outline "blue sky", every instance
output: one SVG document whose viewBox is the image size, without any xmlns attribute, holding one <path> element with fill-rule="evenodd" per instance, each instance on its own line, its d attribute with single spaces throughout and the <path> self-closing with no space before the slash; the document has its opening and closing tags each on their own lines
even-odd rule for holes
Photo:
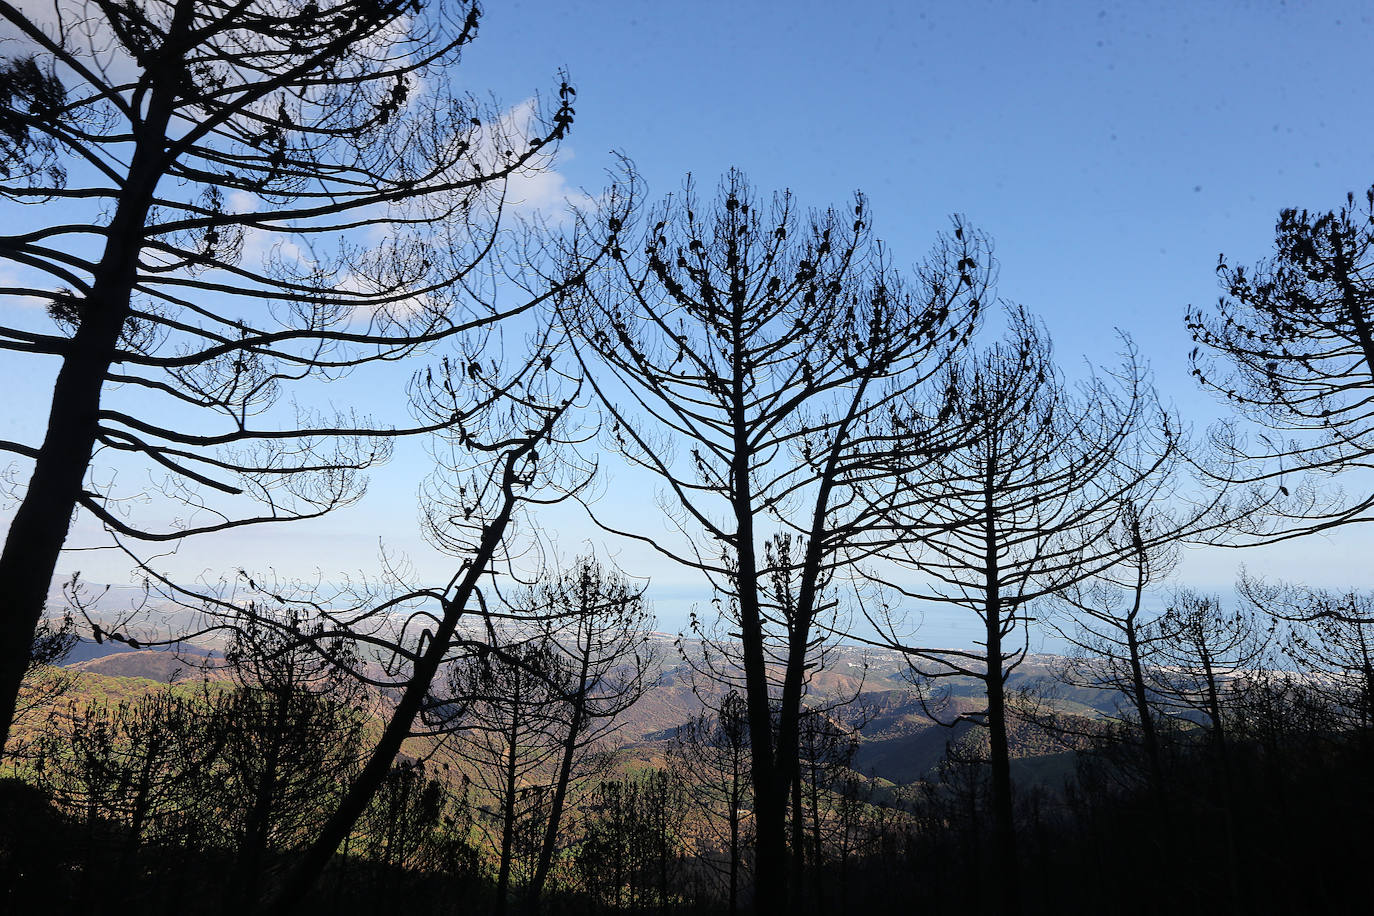
<svg viewBox="0 0 1374 916">
<path fill-rule="evenodd" d="M 1184 308 L 1215 299 L 1217 254 L 1250 264 L 1268 254 L 1276 214 L 1285 205 L 1327 210 L 1374 183 L 1374 122 L 1369 118 L 1374 22 L 1362 3 L 1275 2 L 1107 3 L 1000 2 L 920 3 L 703 2 L 674 4 L 602 1 L 597 3 L 489 2 L 479 39 L 466 53 L 459 83 L 515 107 L 536 89 L 551 92 L 563 67 L 579 91 L 576 123 L 552 178 L 530 189 L 547 203 L 576 189 L 599 190 L 618 150 L 632 158 L 655 198 L 677 189 L 690 170 L 708 190 L 727 167 L 740 166 L 759 189 L 790 188 L 807 205 L 843 204 L 857 188 L 870 196 L 877 234 L 888 241 L 899 265 L 915 263 L 956 211 L 995 240 L 1002 294 L 1042 316 L 1069 371 L 1086 356 L 1109 361 L 1116 327 L 1133 334 L 1165 395 L 1200 426 L 1220 412 L 1186 377 Z M 374 476 L 373 493 L 361 506 L 317 524 L 250 535 L 211 547 L 188 547 L 171 563 L 185 575 L 233 558 L 233 565 L 270 565 L 289 575 L 374 568 L 378 539 L 410 554 L 420 570 L 442 571 L 415 535 L 414 491 L 425 470 L 420 450 L 408 448 Z M 1276 550 L 1192 557 L 1183 574 L 1205 587 L 1225 587 L 1238 564 L 1321 584 L 1374 584 L 1367 570 L 1371 536 L 1345 532 Z M 0 385 L 7 393 L 0 438 L 32 438 L 50 375 L 29 360 L 0 356 Z M 696 588 L 685 575 L 627 548 L 620 559 L 629 571 L 654 575 L 663 622 L 673 628 Z M 570 511 L 552 523 L 570 552 L 594 533 Z M 100 581 L 117 578 L 119 566 L 78 554 L 67 564 Z M 607 499 L 643 504 L 645 493 L 610 483 Z"/>
</svg>

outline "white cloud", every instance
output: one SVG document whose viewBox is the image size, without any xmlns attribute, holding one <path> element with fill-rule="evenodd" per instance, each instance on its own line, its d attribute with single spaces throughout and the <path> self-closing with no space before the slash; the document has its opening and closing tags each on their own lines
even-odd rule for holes
<svg viewBox="0 0 1374 916">
<path fill-rule="evenodd" d="M 284 234 L 245 225 L 240 257 L 244 268 L 255 271 L 263 267 L 270 256 L 303 268 L 313 266 L 315 262 L 306 251 Z M 234 190 L 226 198 L 225 209 L 229 214 L 240 215 L 256 213 L 263 208 L 260 196 L 241 190 Z"/>
<path fill-rule="evenodd" d="M 86 64 L 112 83 L 126 82 L 138 72 L 138 66 L 118 42 L 106 19 L 94 5 L 83 0 L 52 0 L 37 2 L 16 3 L 21 14 L 51 38 L 63 38 L 65 46 Z M 38 50 L 31 40 L 9 21 L 0 21 L 0 56 L 22 56 Z M 69 83 L 76 78 L 68 72 L 62 76 Z"/>
<path fill-rule="evenodd" d="M 506 204 L 517 213 L 539 216 L 553 223 L 560 223 L 569 216 L 569 209 L 589 209 L 595 205 L 595 198 L 570 185 L 566 177 L 555 168 L 556 163 L 549 163 L 546 167 L 522 169 L 511 176 L 506 189 Z M 504 149 L 526 146 L 540 125 L 538 118 L 539 111 L 536 99 L 529 98 L 508 109 L 493 128 L 481 130 L 476 157 L 488 167 L 495 168 L 504 160 Z M 557 151 L 557 159 L 565 163 L 573 158 L 574 152 L 564 145 Z"/>
<path fill-rule="evenodd" d="M 47 307 L 49 300 L 41 297 L 12 293 L 11 290 L 22 288 L 45 288 L 48 284 L 39 281 L 39 275 L 34 271 L 21 268 L 17 270 L 0 266 L 0 292 L 6 305 L 15 306 L 25 309 L 41 309 Z"/>
</svg>

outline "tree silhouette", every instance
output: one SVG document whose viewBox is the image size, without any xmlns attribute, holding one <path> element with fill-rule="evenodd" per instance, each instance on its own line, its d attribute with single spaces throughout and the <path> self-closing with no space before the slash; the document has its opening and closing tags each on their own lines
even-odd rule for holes
<svg viewBox="0 0 1374 916">
<path fill-rule="evenodd" d="M 474 781 L 492 802 L 491 816 L 480 825 L 499 852 L 495 912 L 504 913 L 511 888 L 518 884 L 516 857 L 525 858 L 523 895 L 526 910 L 534 913 L 564 835 L 564 812 L 575 785 L 601 774 L 609 760 L 607 742 L 619 726 L 618 717 L 640 699 L 651 684 L 657 658 L 647 641 L 651 619 L 641 593 L 623 575 L 590 557 L 582 557 L 565 572 L 554 574 L 506 599 L 512 621 L 491 640 L 501 651 L 475 657 L 450 669 L 448 693 L 461 711 L 448 726 L 459 733 L 453 739 L 454 750 L 473 765 Z"/>
<path fill-rule="evenodd" d="M 1192 350 L 1193 374 L 1203 386 L 1223 396 L 1236 411 L 1279 436 L 1262 435 L 1256 444 L 1247 443 L 1233 428 L 1221 427 L 1218 438 L 1232 461 L 1226 473 L 1230 478 L 1276 479 L 1297 469 L 1327 473 L 1370 466 L 1374 450 L 1374 428 L 1368 400 L 1374 387 L 1374 279 L 1374 191 L 1369 190 L 1362 205 L 1349 193 L 1345 207 L 1323 213 L 1284 209 L 1277 222 L 1274 256 L 1250 270 L 1221 258 L 1217 270 L 1224 293 L 1213 311 L 1190 307 L 1185 323 L 1198 345 Z M 1357 495 L 1353 500 L 1324 502 L 1307 491 L 1286 510 L 1291 517 L 1263 532 L 1270 537 L 1287 537 L 1362 518 L 1374 502 L 1374 494 Z"/>
<path fill-rule="evenodd" d="M 163 850 L 173 867 L 185 861 L 175 854 L 181 850 L 205 847 L 216 833 L 212 828 L 216 773 L 224 745 L 224 731 L 211 726 L 204 698 L 178 695 L 169 688 L 115 705 L 99 703 L 72 704 L 67 716 L 55 717 L 42 740 L 38 781 L 49 793 L 58 807 L 83 822 L 84 862 L 75 898 L 84 909 L 95 905 L 104 875 L 116 876 L 128 872 L 143 845 Z"/>
<path fill-rule="evenodd" d="M 1150 668 L 1150 687 L 1160 708 L 1174 716 L 1190 716 L 1201 720 L 1225 778 L 1229 780 L 1232 750 L 1228 732 L 1228 707 L 1244 677 L 1266 664 L 1275 628 L 1271 623 L 1267 628 L 1254 614 L 1243 610 L 1224 612 L 1219 599 L 1179 588 L 1159 623 L 1157 663 Z"/>
<path fill-rule="evenodd" d="M 1117 690 L 1126 706 L 1119 714 L 1120 723 L 1138 728 L 1146 767 L 1146 779 L 1157 804 L 1163 809 L 1165 784 L 1164 765 L 1156 715 L 1145 674 L 1153 659 L 1155 644 L 1166 635 L 1155 625 L 1164 612 L 1147 606 L 1148 592 L 1170 574 L 1177 562 L 1177 543 L 1147 542 L 1157 527 L 1170 525 L 1173 520 L 1161 509 L 1147 508 L 1143 513 L 1140 502 L 1123 503 L 1118 521 L 1106 535 L 1120 551 L 1120 562 L 1089 581 L 1075 583 L 1051 597 L 1067 609 L 1071 626 L 1055 626 L 1071 647 L 1059 677 L 1070 685 Z"/>
<path fill-rule="evenodd" d="M 680 893 L 684 847 L 684 816 L 688 802 L 682 776 L 669 769 L 653 769 L 642 776 L 600 781 L 590 793 L 587 822 L 575 862 L 594 901 L 617 911 L 644 912 L 652 909 L 663 912 Z"/>
<path fill-rule="evenodd" d="M 657 476 L 663 486 L 660 506 L 685 538 L 674 542 L 598 518 L 608 529 L 641 540 L 709 580 L 739 635 L 739 658 L 749 721 L 756 838 L 755 881 L 758 907 L 786 906 L 786 812 L 791 781 L 796 777 L 798 732 L 809 663 L 834 604 L 823 596 L 857 524 L 841 471 L 859 448 L 878 414 L 932 375 L 974 326 L 989 268 L 984 244 L 956 223 L 955 238 L 942 241 L 910 287 L 891 269 L 885 251 L 870 238 L 867 202 L 858 197 L 851 213 L 800 214 L 788 193 L 762 201 L 737 171 L 724 177 L 716 201 L 700 202 L 692 183 L 645 218 L 642 231 L 614 216 L 607 223 L 614 258 L 569 296 L 563 312 L 590 382 L 608 413 L 609 437 L 629 462 Z M 764 545 L 773 533 L 793 535 L 786 570 L 765 558 Z M 786 603 L 770 596 L 770 576 L 782 572 L 791 580 Z"/>
<path fill-rule="evenodd" d="M 1253 529 L 1254 519 L 1268 510 L 1275 500 L 1252 487 L 1234 488 L 1208 486 L 1189 455 L 1189 445 L 1181 436 L 1165 439 L 1166 453 L 1158 455 L 1149 441 L 1131 443 L 1140 453 L 1118 455 L 1123 466 L 1154 466 L 1151 473 L 1117 502 L 1115 523 L 1104 533 L 1101 555 L 1116 560 L 1087 579 L 1073 582 L 1048 597 L 1050 605 L 1065 612 L 1066 621 L 1049 623 L 1071 646 L 1059 674 L 1071 686 L 1112 689 L 1123 699 L 1118 737 L 1138 732 L 1150 791 L 1164 814 L 1165 791 L 1162 752 L 1147 674 L 1159 642 L 1169 634 L 1158 626 L 1165 611 L 1153 606 L 1149 595 L 1174 572 L 1183 543 L 1226 541 L 1237 530 Z"/>
<path fill-rule="evenodd" d="M 539 846 L 537 862 L 526 888 L 526 910 L 535 912 L 558 850 L 564 825 L 564 812 L 574 781 L 585 781 L 608 761 L 607 744 L 620 724 L 619 717 L 637 703 L 655 683 L 658 657 L 647 637 L 654 621 L 639 590 L 621 574 L 588 556 L 576 560 L 572 569 L 532 588 L 517 604 L 521 613 L 545 629 L 556 663 L 550 669 L 557 700 L 551 711 L 556 720 L 551 732 L 558 745 L 543 836 Z"/>
<path fill-rule="evenodd" d="M 971 721 L 987 729 L 990 740 L 990 804 L 994 836 L 992 868 L 1015 876 L 1017 868 L 1008 732 L 1007 680 L 1028 654 L 1031 603 L 1117 563 L 1120 547 L 1109 536 L 1118 517 L 1120 501 L 1147 483 L 1172 453 L 1173 432 L 1154 401 L 1131 348 L 1114 379 L 1091 378 L 1075 391 L 1060 379 L 1044 332 L 1021 308 L 1009 311 L 1010 338 L 949 369 L 943 382 L 944 393 L 908 423 L 918 429 L 943 414 L 962 441 L 956 448 L 921 451 L 913 447 L 880 452 L 875 461 L 906 495 L 876 502 L 888 515 L 887 559 L 919 577 L 915 582 L 888 582 L 904 597 L 967 610 L 978 618 L 981 633 L 974 650 L 917 648 L 903 631 L 901 616 L 884 607 L 870 617 L 891 644 L 905 652 L 921 681 L 957 676 L 977 678 L 985 686 L 987 701 L 981 709 L 957 711 L 952 722 Z M 1153 460 L 1142 463 L 1120 459 L 1135 455 L 1142 437 L 1157 439 Z"/>
<path fill-rule="evenodd" d="M 591 472 L 565 447 L 588 433 L 568 430 L 575 397 L 564 391 L 566 379 L 551 357 L 553 345 L 545 332 L 513 366 L 466 373 L 449 360 L 418 375 L 412 386 L 412 407 L 420 417 L 461 417 L 457 426 L 441 424 L 430 444 L 435 467 L 422 486 L 422 530 L 436 548 L 454 558 L 454 567 L 447 582 L 417 587 L 404 564 L 392 564 L 383 578 L 326 588 L 317 583 L 259 581 L 241 571 L 237 580 L 189 588 L 149 569 L 148 583 L 162 599 L 201 608 L 204 628 L 179 637 L 257 627 L 279 639 L 277 654 L 301 651 L 319 656 L 333 672 L 390 697 L 384 726 L 329 816 L 266 907 L 274 912 L 289 912 L 306 895 L 391 772 L 406 738 L 448 731 L 467 697 L 447 691 L 445 674 L 452 666 L 490 657 L 510 664 L 516 660 L 503 643 L 502 623 L 520 615 L 487 600 L 501 577 L 519 578 L 514 563 L 534 547 L 521 529 L 529 505 L 554 503 L 587 486 Z"/>
<path fill-rule="evenodd" d="M 361 686 L 346 675 L 343 665 L 357 650 L 344 639 L 335 638 L 323 653 L 293 637 L 308 625 L 298 612 L 272 626 L 250 618 L 234 633 L 224 657 L 238 685 L 235 690 L 207 697 L 206 728 L 216 735 L 220 746 L 214 800 L 223 812 L 219 821 L 234 852 L 231 887 L 238 907 L 251 909 L 258 901 L 268 855 L 308 847 L 360 764 L 366 727 Z"/>
<path fill-rule="evenodd" d="M 19 50 L 0 70 L 0 195 L 30 207 L 27 220 L 0 236 L 0 254 L 19 274 L 1 292 L 47 303 L 50 328 L 0 327 L 0 349 L 57 360 L 58 370 L 42 443 L 0 442 L 32 470 L 0 556 L 4 626 L 0 628 L 0 742 L 6 735 L 34 630 L 75 510 L 90 514 L 126 552 L 243 526 L 317 517 L 357 500 L 366 485 L 365 470 L 388 458 L 392 438 L 463 421 L 457 414 L 399 426 L 294 400 L 364 368 L 378 369 L 447 338 L 464 338 L 553 294 L 547 287 L 522 288 L 517 266 L 535 255 L 512 251 L 501 219 L 511 178 L 542 167 L 571 122 L 573 89 L 562 84 L 556 109 L 508 116 L 456 91 L 453 64 L 477 31 L 479 6 L 383 0 L 260 0 L 231 4 L 194 0 L 158 0 L 135 4 L 99 0 L 75 7 L 58 0 L 43 14 L 0 3 Z M 461 370 L 474 376 L 488 372 L 470 345 Z M 111 479 L 150 479 L 149 488 L 119 489 Z M 152 503 L 135 517 L 127 511 L 133 496 Z M 131 474 L 94 475 L 106 463 Z"/>
<path fill-rule="evenodd" d="M 744 853 L 747 842 L 746 808 L 751 795 L 749 738 L 747 709 L 743 696 L 731 688 L 713 709 L 702 712 L 677 729 L 670 750 L 683 772 L 693 774 L 686 784 L 687 791 L 697 807 L 705 813 L 709 827 L 726 849 L 727 859 L 724 869 L 728 911 L 733 916 L 738 912 L 741 886 L 746 864 Z M 707 865 L 720 871 L 719 865 L 708 858 Z M 724 821 L 724 832 L 720 833 L 719 822 Z"/>
<path fill-rule="evenodd" d="M 43 711 L 52 707 L 73 687 L 78 677 L 75 673 L 60 666 L 79 640 L 73 615 L 69 609 L 60 619 L 43 616 L 35 629 L 27 668 L 16 704 L 13 720 L 15 725 L 33 721 Z M 21 741 L 17 736 L 0 749 L 0 755 L 13 762 L 24 758 L 32 748 L 32 740 Z"/>
<path fill-rule="evenodd" d="M 1374 743 L 1374 595 L 1368 592 L 1313 589 L 1291 584 L 1270 584 L 1249 575 L 1242 575 L 1236 587 L 1253 612 L 1268 615 L 1286 623 L 1278 648 L 1304 676 L 1304 688 L 1321 701 L 1348 730 L 1353 730 L 1362 742 Z"/>
<path fill-rule="evenodd" d="M 1225 611 L 1217 598 L 1179 588 L 1157 627 L 1155 664 L 1148 669 L 1151 693 L 1161 713 L 1201 724 L 1218 779 L 1215 796 L 1206 800 L 1220 809 L 1223 842 L 1227 856 L 1226 874 L 1231 898 L 1245 904 L 1251 892 L 1241 879 L 1237 832 L 1236 753 L 1231 735 L 1232 710 L 1244 703 L 1245 687 L 1254 682 L 1267 664 L 1275 629 L 1247 610 Z"/>
<path fill-rule="evenodd" d="M 482 797 L 492 800 L 478 824 L 498 856 L 493 914 L 505 914 L 511 886 L 520 882 L 516 872 L 517 845 L 529 847 L 534 836 L 541 836 L 548 817 L 549 771 L 556 768 L 561 755 L 556 707 L 562 699 L 557 686 L 563 679 L 560 659 L 539 632 L 526 637 L 511 631 L 501 641 L 507 645 L 501 660 L 485 654 L 454 668 L 450 675 L 450 694 L 466 698 L 465 707 L 451 725 L 461 733 L 454 749 L 468 762 Z"/>
<path fill-rule="evenodd" d="M 480 851 L 472 842 L 473 816 L 466 781 L 461 792 L 454 792 L 449 765 L 434 767 L 422 761 L 404 761 L 393 768 L 359 823 L 361 841 L 355 847 L 368 859 L 382 867 L 381 878 L 388 896 L 401 892 L 400 869 L 440 873 L 460 885 L 474 879 L 478 871 Z"/>
</svg>

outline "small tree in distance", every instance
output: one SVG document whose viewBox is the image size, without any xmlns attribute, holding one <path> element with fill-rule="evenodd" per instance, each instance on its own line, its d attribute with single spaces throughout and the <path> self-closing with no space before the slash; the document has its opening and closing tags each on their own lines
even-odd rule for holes
<svg viewBox="0 0 1374 916">
<path fill-rule="evenodd" d="M 1226 541 L 1237 530 L 1254 528 L 1256 518 L 1268 512 L 1274 500 L 1252 487 L 1236 488 L 1210 486 L 1200 479 L 1182 436 L 1142 485 L 1133 488 L 1117 502 L 1115 521 L 1104 534 L 1105 556 L 1115 556 L 1115 562 L 1047 597 L 1049 606 L 1064 613 L 1052 615 L 1048 624 L 1071 646 L 1059 677 L 1072 686 L 1113 689 L 1122 696 L 1121 735 L 1131 735 L 1138 729 L 1148 788 L 1163 815 L 1167 799 L 1161 744 L 1156 719 L 1158 713 L 1150 693 L 1148 671 L 1169 631 L 1158 626 L 1165 612 L 1154 605 L 1152 592 L 1162 587 L 1177 565 L 1182 543 Z M 1158 460 L 1148 449 L 1135 455 L 1125 452 L 1120 456 L 1123 466 L 1141 466 Z M 1200 502 L 1188 499 L 1187 484 L 1204 484 L 1193 491 L 1210 497 Z"/>
<path fill-rule="evenodd" d="M 45 709 L 49 709 L 74 686 L 78 674 L 60 666 L 79 641 L 74 618 L 70 609 L 60 618 L 43 617 L 35 629 L 28 663 L 17 701 L 13 720 L 15 724 L 34 721 Z M 0 759 L 21 760 L 32 750 L 32 741 L 21 741 L 17 738 L 0 749 Z"/>
<path fill-rule="evenodd" d="M 1253 612 L 1276 618 L 1285 625 L 1280 637 L 1280 650 L 1305 677 L 1305 688 L 1318 698 L 1367 745 L 1374 742 L 1374 594 L 1364 591 L 1340 591 L 1313 589 L 1291 584 L 1272 584 L 1246 574 L 1239 579 L 1237 590 Z"/>
<path fill-rule="evenodd" d="M 557 746 L 547 817 L 535 867 L 526 889 L 526 910 L 534 913 L 562 841 L 565 808 L 575 783 L 589 779 L 610 761 L 611 743 L 621 715 L 633 707 L 656 682 L 659 658 L 649 636 L 654 621 L 640 588 L 633 587 L 625 576 L 590 557 L 582 557 L 568 571 L 534 587 L 524 597 L 522 610 L 546 629 L 548 643 L 558 661 L 548 672 L 556 677 L 552 685 L 556 693 L 554 736 Z"/>
<path fill-rule="evenodd" d="M 686 788 L 696 807 L 703 812 L 714 839 L 726 848 L 725 878 L 728 911 L 734 916 L 739 910 L 741 885 L 747 865 L 745 854 L 749 839 L 746 819 L 751 790 L 749 734 L 746 702 L 737 690 L 730 689 L 713 710 L 704 711 L 677 729 L 670 751 L 684 772 L 692 774 Z M 707 859 L 707 864 L 714 869 L 720 870 L 714 861 Z M 723 833 L 720 829 L 722 819 L 725 825 Z"/>
<path fill-rule="evenodd" d="M 453 669 L 450 674 L 449 694 L 464 698 L 464 710 L 450 726 L 459 732 L 453 747 L 469 764 L 481 796 L 491 801 L 478 825 L 498 856 L 493 915 L 504 915 L 512 886 L 520 883 L 518 855 L 535 835 L 541 835 L 549 813 L 547 804 L 548 772 L 555 767 L 559 755 L 557 706 L 561 700 L 556 686 L 562 679 L 561 662 L 544 639 L 507 632 L 505 660 L 482 654 Z"/>
<path fill-rule="evenodd" d="M 238 686 L 234 690 L 206 697 L 207 726 L 219 742 L 217 801 L 224 811 L 220 819 L 234 854 L 231 886 L 239 907 L 252 908 L 259 900 L 264 872 L 272 853 L 295 852 L 309 845 L 359 766 L 363 755 L 366 726 L 361 685 L 346 675 L 346 666 L 356 658 L 356 647 L 340 636 L 326 641 L 321 652 L 293 635 L 310 629 L 298 609 L 291 608 L 284 620 L 268 622 L 247 616 L 225 650 L 225 660 Z"/>
<path fill-rule="evenodd" d="M 457 732 L 450 740 L 457 753 L 473 765 L 475 782 L 493 802 L 493 818 L 483 825 L 499 852 L 495 912 L 505 912 L 511 889 L 521 883 L 515 872 L 520 845 L 527 848 L 522 894 L 526 911 L 535 913 L 556 854 L 565 844 L 565 811 L 576 786 L 601 775 L 611 761 L 611 741 L 620 715 L 633 706 L 653 683 L 658 658 L 647 638 L 653 621 L 642 595 L 622 574 L 590 557 L 581 557 L 570 567 L 506 598 L 511 619 L 495 642 L 504 647 L 499 654 L 480 655 L 450 669 L 449 692 L 462 713 L 447 726 Z"/>
</svg>

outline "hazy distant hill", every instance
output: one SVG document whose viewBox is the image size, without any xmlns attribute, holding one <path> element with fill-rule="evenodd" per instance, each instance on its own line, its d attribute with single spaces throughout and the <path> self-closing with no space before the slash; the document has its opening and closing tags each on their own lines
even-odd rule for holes
<svg viewBox="0 0 1374 916">
<path fill-rule="evenodd" d="M 864 719 L 855 769 L 861 774 L 901 785 L 909 784 L 928 774 L 943 758 L 947 744 L 966 735 L 974 726 L 966 721 L 950 728 L 935 722 L 906 677 L 907 666 L 902 656 L 894 651 L 841 645 L 832 652 L 829 669 L 816 674 L 811 695 L 819 703 L 854 697 Z M 664 753 L 677 728 L 725 694 L 722 686 L 694 681 L 691 666 L 668 646 L 660 683 L 623 717 L 619 737 L 625 748 L 639 759 L 654 759 Z M 1052 677 L 1059 660 L 1056 656 L 1031 655 L 1009 682 L 1013 690 L 1055 684 L 1054 710 L 1064 715 L 1098 718 L 1114 709 L 1116 698 L 1110 691 L 1062 688 Z M 1072 761 L 1064 746 L 1030 725 L 1013 726 L 1011 737 L 1017 769 L 1033 781 L 1057 782 Z M 946 721 L 982 706 L 982 683 L 972 677 L 944 679 L 930 705 Z M 684 643 L 684 651 L 700 653 L 700 644 Z"/>
<path fill-rule="evenodd" d="M 63 662 L 64 666 L 73 667 L 88 662 L 113 656 L 131 655 L 150 652 L 161 655 L 170 654 L 183 656 L 189 659 L 201 659 L 218 657 L 219 653 L 197 646 L 186 644 L 175 646 L 157 646 L 144 649 L 136 649 L 124 643 L 107 640 L 99 643 L 81 636 Z"/>
<path fill-rule="evenodd" d="M 965 721 L 952 729 L 935 722 L 906 678 L 906 661 L 895 651 L 842 646 L 833 649 L 829 668 L 815 676 L 811 695 L 817 703 L 855 698 L 864 711 L 855 771 L 884 781 L 904 786 L 920 779 L 939 763 L 949 742 L 959 739 L 973 727 Z M 727 689 L 694 676 L 689 660 L 700 659 L 701 644 L 688 640 L 682 644 L 690 659 L 685 661 L 668 636 L 658 634 L 663 668 L 657 685 L 622 717 L 616 743 L 635 760 L 660 760 L 680 726 L 716 703 Z M 194 646 L 136 650 L 121 644 L 98 644 L 82 639 L 65 666 L 103 678 L 140 678 L 165 683 L 223 676 L 221 656 L 215 652 Z M 1012 729 L 1013 754 L 1021 759 L 1021 768 L 1057 774 L 1064 764 L 1052 762 L 1065 750 L 1026 726 Z M 940 693 L 931 700 L 943 720 L 979 707 L 982 683 L 973 678 L 952 678 L 941 682 Z M 1112 709 L 1116 699 L 1109 691 L 1063 690 L 1054 705 L 1061 713 L 1095 718 Z M 1056 657 L 1039 655 L 1029 657 L 1011 681 L 1013 689 L 1051 680 Z"/>
<path fill-rule="evenodd" d="M 218 675 L 221 664 L 217 656 L 180 654 L 169 651 L 147 650 L 130 650 L 123 652 L 110 653 L 74 664 L 69 662 L 67 667 L 75 670 L 109 676 L 145 678 L 167 683 Z"/>
</svg>

